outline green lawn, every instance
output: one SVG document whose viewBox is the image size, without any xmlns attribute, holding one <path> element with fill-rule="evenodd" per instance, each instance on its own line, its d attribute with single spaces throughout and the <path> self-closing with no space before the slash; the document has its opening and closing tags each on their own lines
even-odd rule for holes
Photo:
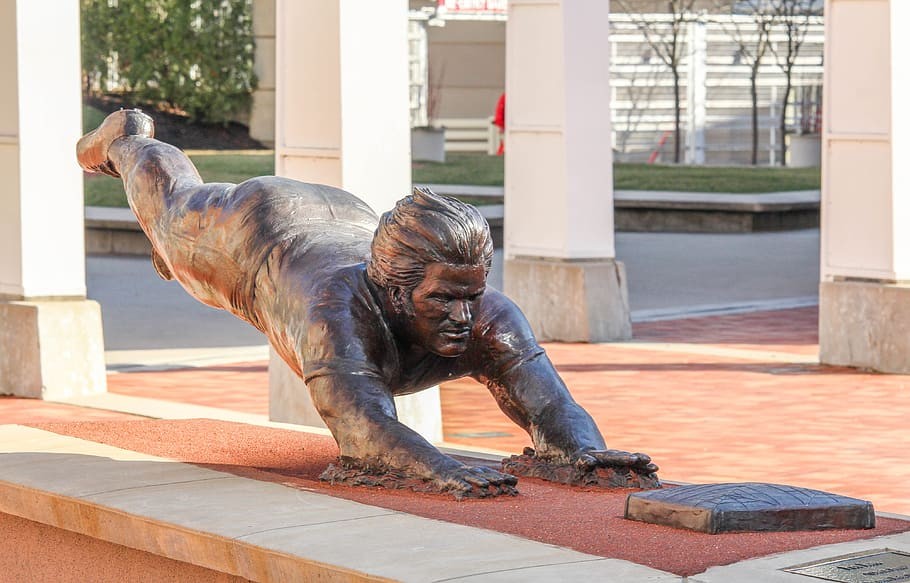
<svg viewBox="0 0 910 583">
<path fill-rule="evenodd" d="M 812 190 L 820 188 L 820 173 L 818 168 L 714 167 L 632 164 L 614 164 L 614 188 L 621 190 L 667 190 L 699 192 L 757 193 L 796 190 Z M 469 153 L 448 153 L 446 163 L 419 162 L 412 165 L 412 176 L 415 183 L 503 185 L 503 157 Z"/>
<path fill-rule="evenodd" d="M 620 190 L 672 190 L 679 191 L 748 193 L 820 189 L 820 169 L 667 166 L 638 164 L 615 164 L 614 169 L 614 186 Z M 446 163 L 413 163 L 412 176 L 415 183 L 503 185 L 503 158 L 481 154 L 458 154 L 448 154 Z M 274 153 L 267 151 L 260 153 L 233 154 L 227 153 L 191 153 L 190 157 L 197 166 L 204 180 L 211 182 L 240 182 L 254 176 L 274 174 Z M 102 176 L 91 176 L 85 180 L 85 204 L 96 206 L 127 206 L 120 181 Z M 475 202 L 496 202 L 489 199 Z"/>
<path fill-rule="evenodd" d="M 500 156 L 490 156 L 485 154 L 463 153 L 447 153 L 445 163 L 433 162 L 413 162 L 412 167 L 412 179 L 415 184 L 465 184 L 485 186 L 503 186 L 504 158 Z"/>
<path fill-rule="evenodd" d="M 681 166 L 636 164 L 614 164 L 614 188 L 618 190 L 641 190 L 738 193 L 755 193 L 820 189 L 820 168 L 740 167 Z"/>
</svg>

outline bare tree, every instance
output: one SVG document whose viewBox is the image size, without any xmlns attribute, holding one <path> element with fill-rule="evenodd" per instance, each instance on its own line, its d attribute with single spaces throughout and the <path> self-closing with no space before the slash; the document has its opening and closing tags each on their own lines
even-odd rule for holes
<svg viewBox="0 0 910 583">
<path fill-rule="evenodd" d="M 634 23 L 642 33 L 647 43 L 658 57 L 669 69 L 673 79 L 674 101 L 674 163 L 681 162 L 681 80 L 680 67 L 685 54 L 683 45 L 686 23 L 693 18 L 692 8 L 696 0 L 667 0 L 666 4 L 669 17 L 669 21 L 648 18 L 640 12 L 632 9 L 633 0 L 614 0 L 615 4 L 632 19 Z"/>
<path fill-rule="evenodd" d="M 627 80 L 628 84 L 625 88 L 625 97 L 630 106 L 625 109 L 625 131 L 617 132 L 617 148 L 619 152 L 626 153 L 628 142 L 631 136 L 637 132 L 647 112 L 648 105 L 651 101 L 657 86 L 656 80 L 660 73 L 659 67 L 644 63 L 629 68 L 627 74 L 621 71 L 615 73 L 616 79 Z"/>
<path fill-rule="evenodd" d="M 785 87 L 781 102 L 779 125 L 781 139 L 780 146 L 780 153 L 781 165 L 786 165 L 786 135 L 787 127 L 786 122 L 787 110 L 793 86 L 793 74 L 797 59 L 807 35 L 813 16 L 819 15 L 822 10 L 815 0 L 770 0 L 771 8 L 776 20 L 784 30 L 786 37 L 785 43 L 781 50 L 772 43 L 771 50 L 778 66 L 785 75 Z"/>
<path fill-rule="evenodd" d="M 757 166 L 759 129 L 758 112 L 758 77 L 762 61 L 770 47 L 770 34 L 775 18 L 768 0 L 742 0 L 732 3 L 715 0 L 715 4 L 719 8 L 726 6 L 730 11 L 731 17 L 729 21 L 719 20 L 720 24 L 737 45 L 740 62 L 750 68 L 751 117 L 752 137 L 751 164 Z M 737 19 L 739 15 L 745 16 L 745 19 Z"/>
</svg>

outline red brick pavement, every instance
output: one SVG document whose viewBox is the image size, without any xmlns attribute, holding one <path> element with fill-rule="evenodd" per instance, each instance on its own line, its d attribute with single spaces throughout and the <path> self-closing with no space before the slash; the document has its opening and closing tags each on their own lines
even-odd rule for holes
<svg viewBox="0 0 910 583">
<path fill-rule="evenodd" d="M 254 362 L 150 372 L 133 372 L 108 375 L 108 392 L 132 396 L 173 401 L 190 404 L 214 407 L 255 414 L 268 415 L 268 383 L 266 362 Z"/>
<path fill-rule="evenodd" d="M 807 363 L 805 356 L 818 353 L 816 308 L 801 309 L 650 323 L 635 325 L 636 344 L 548 344 L 544 345 L 576 399 L 593 415 L 611 447 L 644 451 L 655 457 L 664 479 L 688 482 L 767 481 L 824 489 L 871 500 L 881 510 L 910 515 L 910 457 L 905 449 L 910 437 L 910 376 L 876 374 L 852 369 Z M 267 373 L 265 363 L 245 363 L 175 371 L 113 374 L 108 377 L 111 392 L 226 408 L 267 415 Z M 530 440 L 501 413 L 484 387 L 468 379 L 444 384 L 441 390 L 445 437 L 448 442 L 518 452 Z M 8 422 L 0 401 L 0 422 Z M 658 347 L 640 343 L 670 343 Z"/>
<path fill-rule="evenodd" d="M 32 399 L 20 398 L 8 396 L 0 396 L 0 424 L 15 424 L 38 423 L 64 421 L 87 421 L 110 420 L 139 419 L 142 417 L 117 412 L 84 408 Z"/>
<path fill-rule="evenodd" d="M 636 340 L 699 344 L 697 354 L 681 346 L 678 352 L 656 351 L 621 344 L 547 344 L 547 350 L 576 399 L 592 414 L 612 447 L 649 452 L 660 466 L 665 479 L 689 482 L 766 481 L 818 488 L 871 500 L 882 510 L 910 515 L 910 457 L 906 445 L 910 439 L 910 376 L 876 374 L 845 368 L 767 358 L 767 353 L 818 354 L 816 309 L 803 309 L 651 323 L 635 326 Z M 527 437 L 498 412 L 484 387 L 464 379 L 442 386 L 445 436 L 450 442 L 515 451 L 529 444 Z M 746 358 L 733 358 L 721 349 L 760 350 Z M 704 345 L 715 348 L 723 355 L 711 354 Z"/>
</svg>

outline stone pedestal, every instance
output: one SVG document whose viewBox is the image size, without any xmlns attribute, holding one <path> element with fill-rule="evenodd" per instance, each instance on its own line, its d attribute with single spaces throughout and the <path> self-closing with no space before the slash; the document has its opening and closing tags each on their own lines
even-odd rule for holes
<svg viewBox="0 0 910 583">
<path fill-rule="evenodd" d="M 517 258 L 505 260 L 504 283 L 510 297 L 520 306 L 540 341 L 597 342 L 627 339 L 631 338 L 631 324 L 624 264 L 614 259 L 567 260 L 544 258 Z"/>
<path fill-rule="evenodd" d="M 14 301 L 0 302 L 0 374 L 0 394 L 11 394 L 16 396 L 57 400 L 106 392 L 103 339 L 100 306 L 92 300 L 50 300 L 46 301 Z"/>
<path fill-rule="evenodd" d="M 910 374 L 910 284 L 888 284 L 868 282 L 835 281 L 821 283 L 819 314 L 820 360 L 827 364 L 863 367 L 889 373 Z"/>
<path fill-rule="evenodd" d="M 269 372 L 269 418 L 273 421 L 317 427 L 326 427 L 311 401 L 309 391 L 304 382 L 272 351 L 270 355 Z M 431 442 L 436 443 L 443 441 L 440 395 L 438 386 L 414 394 L 394 398 L 399 420 Z"/>
</svg>

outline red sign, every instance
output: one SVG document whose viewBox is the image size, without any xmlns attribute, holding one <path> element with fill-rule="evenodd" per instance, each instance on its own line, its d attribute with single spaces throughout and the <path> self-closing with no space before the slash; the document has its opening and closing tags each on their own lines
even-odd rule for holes
<svg viewBox="0 0 910 583">
<path fill-rule="evenodd" d="M 507 14 L 507 0 L 438 0 L 438 7 L 450 13 L 486 13 Z"/>
</svg>

